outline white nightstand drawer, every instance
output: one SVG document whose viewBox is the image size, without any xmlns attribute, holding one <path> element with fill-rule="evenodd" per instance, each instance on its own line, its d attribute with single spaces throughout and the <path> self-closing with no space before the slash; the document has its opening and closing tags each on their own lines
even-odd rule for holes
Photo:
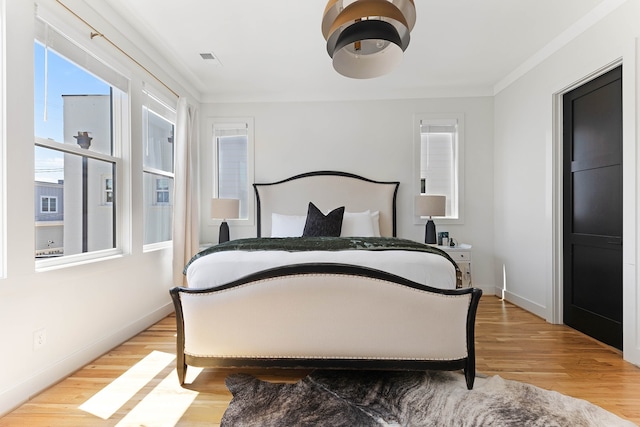
<svg viewBox="0 0 640 427">
<path fill-rule="evenodd" d="M 471 254 L 470 252 L 452 251 L 447 251 L 451 258 L 455 261 L 470 261 L 471 259 Z"/>
<path fill-rule="evenodd" d="M 452 247 L 450 246 L 436 246 L 440 249 L 446 252 L 457 264 L 462 274 L 462 287 L 468 287 L 472 286 L 471 267 L 471 245 L 463 243 Z"/>
</svg>

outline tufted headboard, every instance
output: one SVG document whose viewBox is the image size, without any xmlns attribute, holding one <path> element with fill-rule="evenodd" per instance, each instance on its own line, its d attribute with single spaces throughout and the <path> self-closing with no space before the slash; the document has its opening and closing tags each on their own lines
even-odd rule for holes
<svg viewBox="0 0 640 427">
<path fill-rule="evenodd" d="M 341 206 L 345 206 L 345 212 L 360 212 L 368 210 L 380 212 L 380 235 L 388 237 L 396 237 L 396 200 L 399 182 L 387 182 L 371 180 L 351 173 L 331 171 L 317 171 L 298 175 L 275 182 L 253 184 L 256 195 L 257 207 L 257 237 L 269 237 L 271 233 L 271 213 L 276 213 L 288 215 L 306 215 L 309 202 L 313 202 L 321 211 L 328 211 Z"/>
</svg>

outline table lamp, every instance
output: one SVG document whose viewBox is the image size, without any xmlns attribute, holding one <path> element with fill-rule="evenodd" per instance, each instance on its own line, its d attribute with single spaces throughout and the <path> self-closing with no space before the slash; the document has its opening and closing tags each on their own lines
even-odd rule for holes
<svg viewBox="0 0 640 427">
<path fill-rule="evenodd" d="M 234 219 L 239 217 L 239 199 L 212 198 L 211 202 L 211 215 L 212 219 L 222 219 L 219 231 L 219 243 L 221 243 L 229 241 L 229 228 L 226 219 Z"/>
<path fill-rule="evenodd" d="M 415 214 L 421 217 L 428 216 L 429 218 L 426 224 L 425 231 L 425 243 L 430 244 L 435 244 L 437 241 L 435 224 L 432 219 L 433 216 L 445 216 L 446 212 L 446 196 L 442 195 L 428 195 L 422 194 L 415 197 Z"/>
</svg>

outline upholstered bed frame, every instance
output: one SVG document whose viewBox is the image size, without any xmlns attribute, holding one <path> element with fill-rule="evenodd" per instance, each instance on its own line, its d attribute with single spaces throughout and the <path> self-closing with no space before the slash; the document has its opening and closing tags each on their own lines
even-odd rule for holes
<svg viewBox="0 0 640 427">
<path fill-rule="evenodd" d="M 177 287 L 170 291 L 175 306 L 177 323 L 177 370 L 180 382 L 184 384 L 187 366 L 338 368 L 378 369 L 423 369 L 464 370 L 468 387 L 472 389 L 475 375 L 474 329 L 477 306 L 482 292 L 478 289 L 437 289 L 373 268 L 335 263 L 307 263 L 277 267 L 258 272 L 219 286 L 201 289 Z M 269 235 L 271 212 L 298 214 L 306 212 L 307 203 L 312 200 L 323 210 L 343 206 L 352 211 L 375 210 L 380 211 L 380 231 L 383 236 L 395 236 L 397 182 L 377 182 L 346 173 L 316 172 L 269 184 L 255 184 L 258 216 L 258 235 Z"/>
<path fill-rule="evenodd" d="M 175 288 L 171 290 L 178 320 L 177 349 L 177 366 L 180 383 L 184 383 L 187 365 L 203 367 L 263 367 L 393 369 L 423 369 L 464 370 L 468 387 L 472 388 L 475 376 L 474 326 L 477 306 L 481 293 L 479 289 L 446 290 L 430 288 L 378 270 L 345 265 L 305 264 L 277 268 L 258 273 L 216 289 Z"/>
<path fill-rule="evenodd" d="M 324 212 L 343 205 L 346 212 L 359 212 L 367 210 L 380 212 L 380 235 L 390 237 L 395 237 L 397 233 L 396 224 L 396 201 L 399 182 L 395 181 L 376 181 L 353 174 L 343 172 L 325 171 L 318 171 L 298 175 L 279 181 L 271 183 L 258 183 L 254 184 L 257 206 L 257 237 L 270 237 L 272 213 L 295 215 L 306 214 L 310 200 Z"/>
</svg>

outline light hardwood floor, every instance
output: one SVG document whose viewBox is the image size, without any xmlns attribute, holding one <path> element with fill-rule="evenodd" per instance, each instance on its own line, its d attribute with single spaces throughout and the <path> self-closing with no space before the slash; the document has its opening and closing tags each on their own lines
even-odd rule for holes
<svg viewBox="0 0 640 427">
<path fill-rule="evenodd" d="M 175 317 L 170 316 L 106 354 L 0 419 L 0 426 L 174 426 L 217 426 L 231 396 L 223 383 L 227 373 L 239 371 L 188 368 L 188 388 L 179 387 L 175 370 Z M 623 361 L 619 352 L 565 326 L 551 324 L 509 303 L 492 296 L 482 297 L 478 311 L 476 336 L 478 372 L 522 381 L 589 401 L 640 425 L 640 368 Z M 245 371 L 267 380 L 296 381 L 306 372 L 279 370 Z"/>
</svg>

